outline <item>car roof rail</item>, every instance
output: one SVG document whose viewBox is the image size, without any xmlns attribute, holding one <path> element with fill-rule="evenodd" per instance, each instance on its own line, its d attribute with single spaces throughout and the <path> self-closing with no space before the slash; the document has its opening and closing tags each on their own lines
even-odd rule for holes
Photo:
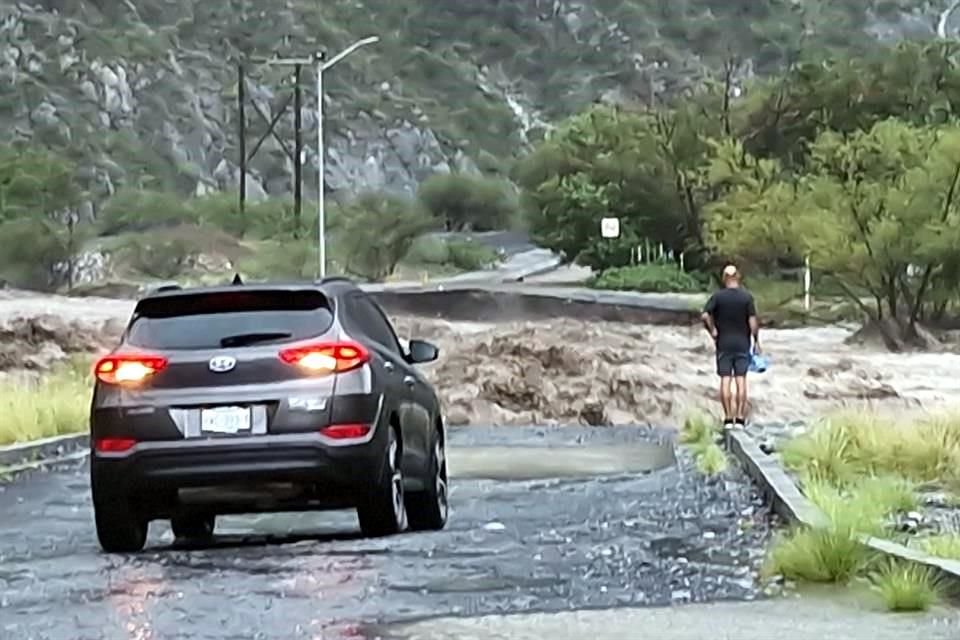
<svg viewBox="0 0 960 640">
<path fill-rule="evenodd" d="M 350 278 L 346 276 L 339 275 L 337 276 L 330 276 L 319 279 L 314 283 L 321 285 L 333 283 L 340 282 L 352 285 L 356 283 Z"/>
<path fill-rule="evenodd" d="M 183 288 L 179 283 L 171 282 L 166 282 L 153 287 L 144 287 L 143 291 L 148 295 L 180 290 Z"/>
</svg>

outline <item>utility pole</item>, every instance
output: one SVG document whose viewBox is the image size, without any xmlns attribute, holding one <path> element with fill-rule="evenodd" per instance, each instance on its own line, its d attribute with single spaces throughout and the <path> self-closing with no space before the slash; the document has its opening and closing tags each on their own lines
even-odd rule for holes
<svg viewBox="0 0 960 640">
<path fill-rule="evenodd" d="M 302 129 L 301 103 L 302 99 L 301 74 L 303 64 L 313 64 L 313 57 L 302 58 L 249 58 L 248 62 L 269 66 L 294 66 L 293 81 L 294 85 L 292 94 L 286 97 L 271 118 L 260 107 L 257 103 L 249 101 L 254 110 L 267 125 L 267 129 L 260 137 L 248 154 L 246 142 L 246 70 L 242 62 L 238 67 L 238 119 L 240 182 L 239 207 L 242 214 L 245 209 L 248 166 L 266 139 L 272 136 L 281 147 L 294 164 L 294 212 L 297 234 L 299 234 L 302 218 Z M 277 133 L 275 129 L 290 103 L 292 99 L 294 103 L 294 112 L 295 143 L 293 150 Z"/>
<path fill-rule="evenodd" d="M 294 129 L 295 133 L 294 170 L 294 203 L 295 229 L 294 236 L 299 238 L 302 221 L 302 168 L 303 164 L 302 131 L 302 101 L 301 80 L 302 64 L 296 64 L 294 68 Z"/>
</svg>

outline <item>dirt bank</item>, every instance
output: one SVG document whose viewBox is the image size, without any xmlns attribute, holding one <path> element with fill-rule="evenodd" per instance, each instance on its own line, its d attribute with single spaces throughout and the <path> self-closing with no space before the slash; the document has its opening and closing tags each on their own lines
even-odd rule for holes
<svg viewBox="0 0 960 640">
<path fill-rule="evenodd" d="M 425 370 L 440 392 L 451 424 L 538 424 L 561 423 L 620 424 L 642 422 L 675 423 L 689 407 L 714 404 L 716 381 L 710 344 L 702 329 L 557 319 L 549 322 L 483 323 L 449 322 L 404 316 L 394 318 L 402 337 L 421 337 L 439 343 L 442 359 Z M 953 354 L 895 354 L 843 343 L 852 331 L 840 328 L 766 330 L 763 340 L 774 365 L 768 373 L 751 377 L 755 421 L 796 422 L 842 405 L 867 404 L 887 410 L 960 404 L 960 356 Z M 0 291 L 0 371 L 47 368 L 74 353 L 95 352 L 106 348 L 119 336 L 133 303 L 94 298 L 74 299 Z"/>
</svg>

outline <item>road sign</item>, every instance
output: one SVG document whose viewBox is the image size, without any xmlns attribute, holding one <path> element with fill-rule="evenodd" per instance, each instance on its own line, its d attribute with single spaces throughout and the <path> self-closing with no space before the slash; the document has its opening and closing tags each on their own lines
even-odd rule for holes
<svg viewBox="0 0 960 640">
<path fill-rule="evenodd" d="M 601 221 L 601 236 L 604 238 L 617 238 L 620 234 L 620 220 L 617 218 L 603 218 Z"/>
</svg>

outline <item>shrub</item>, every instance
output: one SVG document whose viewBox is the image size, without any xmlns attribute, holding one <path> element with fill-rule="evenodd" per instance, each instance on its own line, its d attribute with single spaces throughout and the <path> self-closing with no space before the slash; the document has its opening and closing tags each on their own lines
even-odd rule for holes
<svg viewBox="0 0 960 640">
<path fill-rule="evenodd" d="M 316 242 L 304 240 L 294 241 L 289 240 L 281 242 L 262 242 L 254 254 L 240 261 L 238 269 L 247 279 L 280 280 L 300 280 L 313 278 L 318 272 L 318 255 Z"/>
<path fill-rule="evenodd" d="M 435 174 L 422 183 L 417 192 L 418 199 L 427 212 L 435 218 L 443 221 L 447 230 L 463 230 L 488 231 L 508 228 L 513 224 L 518 212 L 518 205 L 507 182 L 491 178 L 462 174 Z"/>
<path fill-rule="evenodd" d="M 65 281 L 67 272 L 72 271 L 73 266 L 63 269 L 64 265 L 72 265 L 89 233 L 89 224 L 71 228 L 52 219 L 24 218 L 0 223 L 0 275 L 17 286 L 45 290 L 54 289 Z"/>
<path fill-rule="evenodd" d="M 408 200 L 383 194 L 371 193 L 361 196 L 338 211 L 337 242 L 344 258 L 343 268 L 347 272 L 373 280 L 381 280 L 393 273 L 401 259 L 408 254 L 415 240 L 433 226 L 433 221 L 424 211 Z"/>
<path fill-rule="evenodd" d="M 420 237 L 413 243 L 409 252 L 404 258 L 404 262 L 414 265 L 448 266 L 461 271 L 471 271 L 485 269 L 497 262 L 498 256 L 494 250 L 482 244 L 464 240 L 446 240 L 434 237 Z"/>
<path fill-rule="evenodd" d="M 416 265 L 446 265 L 450 260 L 450 254 L 448 242 L 440 238 L 431 236 L 424 236 L 415 240 L 412 244 L 410 249 L 405 257 L 405 262 Z"/>
<path fill-rule="evenodd" d="M 172 279 L 184 273 L 199 253 L 199 249 L 195 242 L 188 239 L 175 237 L 155 238 L 146 237 L 130 237 L 119 251 L 128 256 L 130 264 L 136 271 L 151 278 L 164 279 Z"/>
<path fill-rule="evenodd" d="M 704 291 L 704 286 L 698 278 L 672 265 L 662 264 L 647 264 L 637 266 L 608 269 L 590 279 L 588 285 L 596 289 L 668 293 L 699 293 Z"/>
<path fill-rule="evenodd" d="M 466 271 L 473 271 L 487 268 L 497 262 L 498 256 L 494 250 L 484 245 L 467 241 L 452 241 L 447 243 L 447 248 L 449 256 L 449 263 L 459 270 Z"/>
<path fill-rule="evenodd" d="M 307 235 L 316 220 L 316 214 L 309 206 L 305 208 L 299 227 L 294 216 L 293 203 L 285 199 L 270 199 L 258 202 L 246 202 L 244 213 L 240 212 L 238 200 L 236 194 L 214 194 L 194 200 L 190 205 L 197 213 L 197 217 L 200 222 L 222 230 L 236 237 L 248 237 L 264 239 Z"/>
<path fill-rule="evenodd" d="M 97 220 L 100 232 L 104 235 L 114 235 L 125 232 L 144 231 L 160 227 L 171 227 L 180 224 L 197 223 L 198 215 L 189 199 L 175 193 L 132 189 L 118 192 L 109 199 L 98 213 Z"/>
</svg>

